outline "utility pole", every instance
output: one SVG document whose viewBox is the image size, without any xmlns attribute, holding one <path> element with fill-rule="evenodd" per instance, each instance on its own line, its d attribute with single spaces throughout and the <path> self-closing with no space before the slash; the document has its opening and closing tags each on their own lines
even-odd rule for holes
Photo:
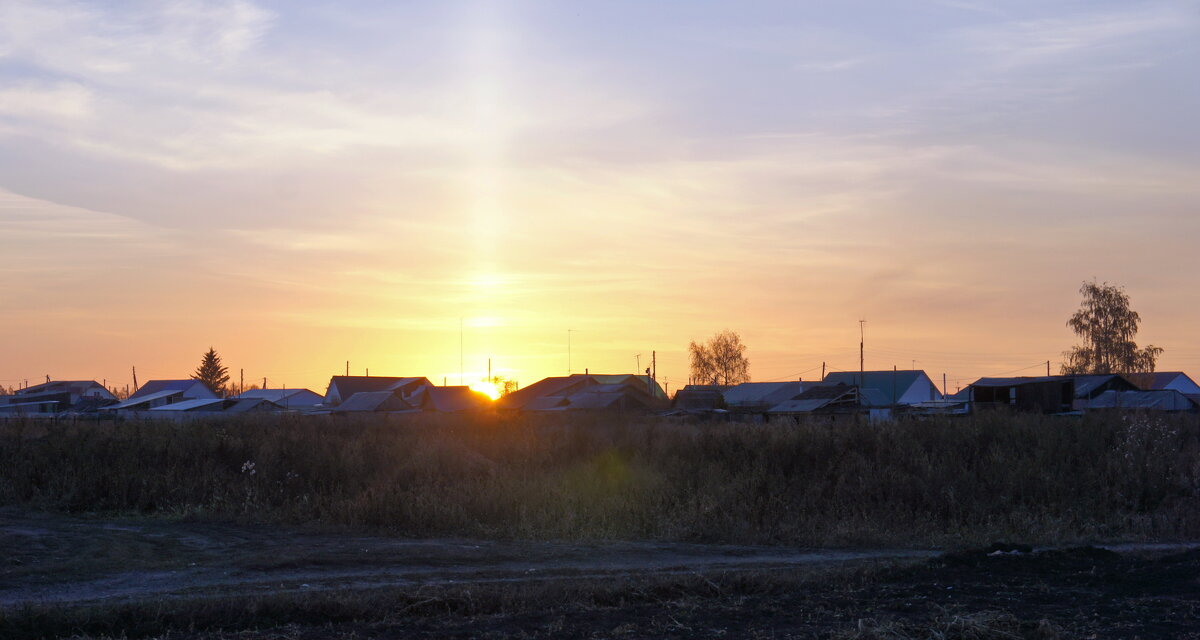
<svg viewBox="0 0 1200 640">
<path fill-rule="evenodd" d="M 263 381 L 262 389 L 267 389 L 267 378 L 265 377 L 264 376 Z"/>
<path fill-rule="evenodd" d="M 635 359 L 636 367 L 635 371 L 639 374 L 641 373 L 640 360 L 640 353 L 639 353 L 635 355 Z"/>
<path fill-rule="evenodd" d="M 244 393 L 244 368 L 239 369 L 239 395 Z"/>
<path fill-rule="evenodd" d="M 943 375 L 943 400 L 947 394 L 947 376 L 944 372 Z"/>
<path fill-rule="evenodd" d="M 133 385 L 133 389 L 135 393 L 138 389 L 138 385 L 136 373 L 136 366 L 133 366 L 132 369 Z"/>
<path fill-rule="evenodd" d="M 1046 364 L 1047 376 L 1047 377 L 1051 376 L 1050 370 L 1051 362 L 1048 360 Z"/>
<path fill-rule="evenodd" d="M 487 378 L 487 382 L 492 383 L 492 359 L 490 356 L 488 359 Z"/>
<path fill-rule="evenodd" d="M 348 359 L 345 364 L 345 376 L 349 377 L 349 367 L 350 363 Z"/>
<path fill-rule="evenodd" d="M 369 374 L 369 368 L 365 368 L 365 375 L 366 377 L 370 377 Z"/>
<path fill-rule="evenodd" d="M 652 349 L 652 368 L 651 366 L 652 371 L 651 376 L 653 380 L 657 381 L 656 372 L 656 351 Z"/>
<path fill-rule="evenodd" d="M 826 376 L 826 363 L 827 362 L 823 361 L 821 366 L 822 372 L 820 380 L 823 382 Z"/>
<path fill-rule="evenodd" d="M 860 373 L 859 386 L 863 384 L 865 377 L 865 331 L 864 327 L 865 323 L 865 319 L 860 319 Z"/>
<path fill-rule="evenodd" d="M 464 377 L 464 352 L 463 347 L 464 343 L 463 332 L 463 317 L 460 315 L 460 378 L 459 382 L 461 387 L 463 385 Z"/>
</svg>

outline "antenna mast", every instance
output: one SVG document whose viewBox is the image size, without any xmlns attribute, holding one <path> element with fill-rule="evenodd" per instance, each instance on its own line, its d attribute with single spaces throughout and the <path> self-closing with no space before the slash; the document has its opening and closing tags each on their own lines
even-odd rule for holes
<svg viewBox="0 0 1200 640">
<path fill-rule="evenodd" d="M 866 320 L 864 319 L 859 319 L 860 327 L 860 371 L 859 386 L 863 384 L 865 376 L 865 356 L 864 358 L 865 350 L 864 346 L 865 344 L 865 331 L 864 327 Z"/>
</svg>

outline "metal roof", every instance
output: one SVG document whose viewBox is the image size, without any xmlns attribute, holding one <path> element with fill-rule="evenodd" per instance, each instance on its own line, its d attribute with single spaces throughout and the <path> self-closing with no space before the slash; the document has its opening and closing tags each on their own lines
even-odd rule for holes
<svg viewBox="0 0 1200 640">
<path fill-rule="evenodd" d="M 383 412 L 413 410 L 413 406 L 406 402 L 392 391 L 376 391 L 372 392 L 359 392 L 351 395 L 333 409 L 338 412 Z"/>
<path fill-rule="evenodd" d="M 220 411 L 224 409 L 225 400 L 220 398 L 211 399 L 206 397 L 205 399 L 190 399 L 151 408 L 150 411 L 159 412 L 186 411 Z M 164 392 L 167 393 L 177 393 L 175 392 Z"/>
<path fill-rule="evenodd" d="M 238 399 L 249 399 L 253 398 L 262 399 L 277 403 L 286 403 L 290 405 L 303 406 L 318 404 L 323 401 L 323 396 L 305 388 L 296 388 L 292 389 L 258 389 L 248 390 L 234 397 Z"/>
<path fill-rule="evenodd" d="M 329 398 L 331 392 L 336 389 L 338 398 L 344 402 L 357 393 L 391 391 L 407 388 L 413 386 L 433 386 L 426 377 L 353 376 L 333 376 L 330 381 L 329 388 L 325 398 Z"/>
<path fill-rule="evenodd" d="M 1178 391 L 1172 390 L 1126 391 L 1115 391 L 1111 390 L 1101 393 L 1088 403 L 1088 409 L 1137 409 L 1171 411 L 1182 411 L 1191 410 L 1197 407 L 1196 403 Z"/>
<path fill-rule="evenodd" d="M 151 380 L 142 385 L 135 393 L 130 396 L 129 400 L 139 399 L 165 391 L 184 392 L 190 392 L 199 394 L 195 397 L 212 398 L 218 397 L 200 381 L 193 379 L 184 379 L 180 380 Z M 194 388 L 198 385 L 199 389 Z"/>
<path fill-rule="evenodd" d="M 815 384 L 796 381 L 787 381 L 783 382 L 749 382 L 740 384 L 726 390 L 723 395 L 725 402 L 731 407 L 754 405 L 767 405 L 772 406 L 784 401 L 792 399 L 804 392 L 806 388 Z"/>
<path fill-rule="evenodd" d="M 128 399 L 120 403 L 104 408 L 111 410 L 125 409 L 141 405 L 156 400 L 167 398 L 182 394 L 182 390 L 169 389 L 147 394 L 142 396 L 132 396 Z"/>
<path fill-rule="evenodd" d="M 935 398 L 941 395 L 932 381 L 923 370 L 891 370 L 857 372 L 849 371 L 828 373 L 823 382 L 836 384 L 859 385 L 865 390 L 873 389 L 879 392 L 888 401 L 882 404 L 890 404 L 893 396 L 898 400 L 912 387 L 919 382 L 926 382 L 931 388 Z"/>
<path fill-rule="evenodd" d="M 1072 381 L 1070 377 L 1052 376 L 1040 376 L 1036 377 L 987 377 L 981 378 L 970 385 L 976 387 L 1009 387 L 1040 383 L 1059 382 L 1059 383 Z"/>
<path fill-rule="evenodd" d="M 430 386 L 420 391 L 421 396 L 419 401 L 423 409 L 445 412 L 452 412 L 481 409 L 491 405 L 491 400 L 484 394 L 473 390 L 466 386 L 448 386 L 442 387 Z"/>
</svg>

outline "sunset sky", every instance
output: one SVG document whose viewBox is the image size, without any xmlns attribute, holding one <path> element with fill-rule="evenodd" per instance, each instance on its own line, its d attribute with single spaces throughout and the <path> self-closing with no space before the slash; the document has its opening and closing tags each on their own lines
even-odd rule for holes
<svg viewBox="0 0 1200 640">
<path fill-rule="evenodd" d="M 82 377 L 124 386 L 136 364 L 139 380 L 187 377 L 211 345 L 250 381 L 320 390 L 349 360 L 352 373 L 459 379 L 461 334 L 467 382 L 481 377 L 490 355 L 496 372 L 526 384 L 568 371 L 568 328 L 575 372 L 631 373 L 657 349 L 659 378 L 675 390 L 687 379 L 686 346 L 727 327 L 742 333 L 754 380 L 818 378 L 822 360 L 832 369 L 858 369 L 859 319 L 866 318 L 867 368 L 919 367 L 954 389 L 982 375 L 1036 374 L 1076 341 L 1066 325 L 1084 279 L 1124 284 L 1143 320 L 1139 341 L 1166 348 L 1159 368 L 1200 372 L 1200 74 L 1200 2 L 1109 1 L 563 2 L 332 2 L 0 0 L 0 385 Z"/>
</svg>

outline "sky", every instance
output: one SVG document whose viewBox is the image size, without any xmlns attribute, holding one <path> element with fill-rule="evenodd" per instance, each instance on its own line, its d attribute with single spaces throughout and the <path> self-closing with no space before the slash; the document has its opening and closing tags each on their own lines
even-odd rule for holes
<svg viewBox="0 0 1200 640">
<path fill-rule="evenodd" d="M 1199 372 L 1200 256 L 1200 81 L 1200 2 L 1080 1 L 629 1 L 333 2 L 0 0 L 0 384 L 92 378 L 117 386 L 150 379 L 187 377 L 211 345 L 238 379 L 322 391 L 333 373 L 400 375 L 469 383 L 492 371 L 525 384 L 566 372 L 633 373 L 656 353 L 658 379 L 674 390 L 688 381 L 687 345 L 727 328 L 742 335 L 754 380 L 817 379 L 821 370 L 857 370 L 861 318 L 867 369 L 922 368 L 952 391 L 982 375 L 1035 375 L 1077 341 L 1065 324 L 1087 279 L 1123 285 L 1143 320 L 1138 340 L 1165 348 L 1158 369 Z"/>
</svg>

